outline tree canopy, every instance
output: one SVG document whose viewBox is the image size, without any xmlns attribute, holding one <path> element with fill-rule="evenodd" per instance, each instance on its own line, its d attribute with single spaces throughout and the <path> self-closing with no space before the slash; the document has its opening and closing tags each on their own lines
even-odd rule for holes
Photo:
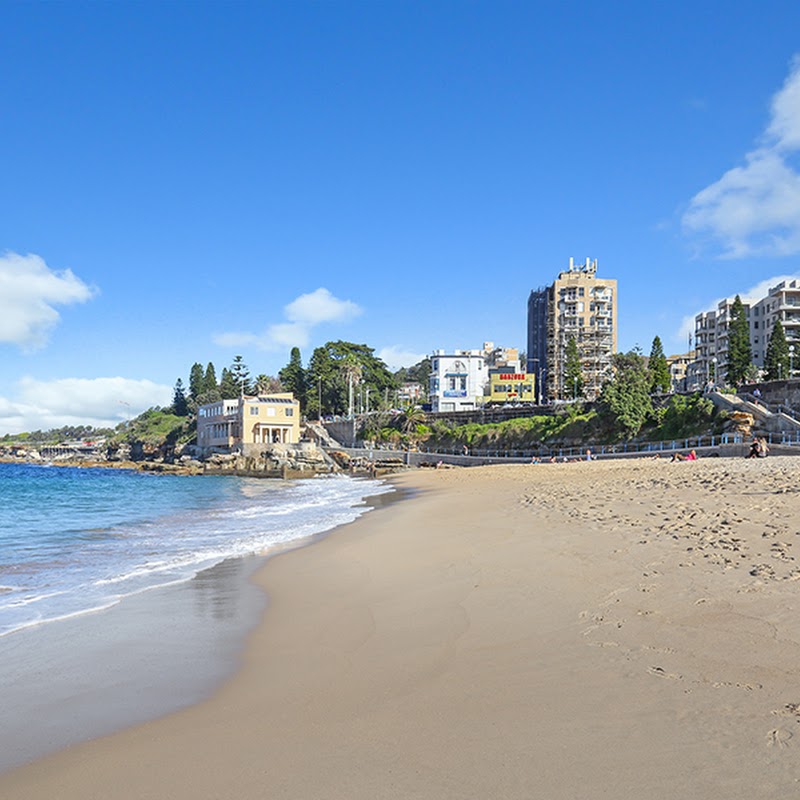
<svg viewBox="0 0 800 800">
<path fill-rule="evenodd" d="M 565 367 L 565 385 L 564 390 L 565 398 L 569 398 L 576 399 L 583 396 L 583 391 L 584 385 L 581 360 L 576 340 L 574 336 L 570 336 L 566 346 Z"/>
<path fill-rule="evenodd" d="M 648 361 L 649 387 L 651 393 L 665 393 L 669 391 L 671 383 L 670 372 L 666 357 L 664 353 L 662 343 L 659 336 L 655 336 L 652 343 L 650 356 Z"/>
<path fill-rule="evenodd" d="M 178 377 L 174 389 L 172 408 L 173 414 L 180 417 L 188 416 L 189 410 L 186 396 L 183 384 L 182 379 Z"/>
<path fill-rule="evenodd" d="M 349 391 L 352 378 L 354 391 L 367 398 L 370 408 L 375 409 L 382 405 L 389 392 L 393 392 L 397 385 L 395 379 L 382 360 L 374 355 L 374 350 L 366 345 L 340 341 L 327 343 L 315 349 L 309 362 L 307 373 L 307 412 L 311 417 L 320 412 L 320 398 L 322 414 L 346 414 L 349 409 Z"/>
<path fill-rule="evenodd" d="M 767 380 L 778 380 L 789 377 L 790 360 L 788 344 L 785 335 L 785 331 L 781 321 L 777 320 L 774 326 L 768 342 L 765 359 L 765 365 L 766 371 L 765 376 Z"/>
<path fill-rule="evenodd" d="M 650 395 L 650 384 L 649 377 L 642 355 L 634 350 L 624 354 L 618 353 L 613 356 L 614 377 L 603 386 L 600 399 L 603 410 L 629 439 L 636 436 L 653 411 Z"/>
<path fill-rule="evenodd" d="M 306 395 L 306 370 L 303 368 L 300 349 L 297 347 L 293 347 L 290 354 L 290 360 L 288 364 L 279 371 L 278 376 L 285 391 L 293 392 L 295 398 L 299 400 L 302 412 L 305 410 L 307 400 Z"/>
<path fill-rule="evenodd" d="M 752 360 L 752 351 L 750 341 L 749 325 L 740 296 L 737 294 L 731 307 L 730 320 L 728 327 L 728 358 L 726 379 L 729 383 L 736 386 L 745 380 L 749 372 Z"/>
</svg>

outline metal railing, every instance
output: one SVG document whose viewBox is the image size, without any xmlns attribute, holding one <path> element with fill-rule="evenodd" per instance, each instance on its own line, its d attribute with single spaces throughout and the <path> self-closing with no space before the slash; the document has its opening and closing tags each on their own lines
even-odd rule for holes
<svg viewBox="0 0 800 800">
<path fill-rule="evenodd" d="M 744 446 L 747 442 L 742 433 L 730 433 L 659 441 L 637 442 L 625 442 L 613 444 L 587 444 L 571 447 L 537 447 L 507 449 L 457 446 L 453 447 L 439 447 L 423 444 L 411 450 L 401 446 L 363 446 L 337 448 L 349 453 L 353 457 L 359 457 L 371 462 L 378 462 L 384 459 L 401 460 L 409 464 L 420 456 L 429 457 L 434 460 L 440 456 L 458 457 L 460 463 L 472 463 L 483 460 L 529 462 L 534 459 L 562 461 L 585 458 L 587 449 L 591 450 L 593 458 L 603 458 L 670 455 L 674 453 L 693 449 L 709 451 L 715 448 L 735 445 Z M 764 437 L 769 444 L 800 448 L 800 431 L 768 432 Z"/>
<path fill-rule="evenodd" d="M 763 401 L 763 399 L 749 392 L 743 392 L 736 395 L 766 410 L 771 413 L 781 413 L 786 415 L 799 422 L 800 422 L 800 412 L 793 409 L 790 405 L 782 403 L 774 404 L 769 404 Z"/>
<path fill-rule="evenodd" d="M 740 433 L 724 433 L 724 434 L 658 441 L 642 442 L 625 442 L 613 444 L 588 444 L 572 447 L 548 447 L 509 449 L 470 447 L 465 454 L 463 447 L 451 448 L 434 447 L 423 445 L 418 450 L 431 455 L 467 455 L 480 458 L 521 459 L 543 458 L 570 459 L 585 456 L 587 449 L 591 449 L 593 457 L 660 454 L 700 448 L 712 448 L 725 445 L 744 444 L 744 436 Z M 800 431 L 792 435 L 792 441 L 784 441 L 780 434 L 769 434 L 768 443 L 793 444 L 800 445 Z"/>
</svg>

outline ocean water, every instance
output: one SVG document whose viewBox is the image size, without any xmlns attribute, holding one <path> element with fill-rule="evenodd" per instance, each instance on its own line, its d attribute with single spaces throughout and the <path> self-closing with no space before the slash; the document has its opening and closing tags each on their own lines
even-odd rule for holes
<svg viewBox="0 0 800 800">
<path fill-rule="evenodd" d="M 337 476 L 295 481 L 238 478 L 226 476 L 165 476 L 122 470 L 0 464 L 0 638 L 29 627 L 112 607 L 128 596 L 189 579 L 226 559 L 264 553 L 351 521 L 368 509 L 364 498 L 392 490 L 379 481 Z"/>
</svg>

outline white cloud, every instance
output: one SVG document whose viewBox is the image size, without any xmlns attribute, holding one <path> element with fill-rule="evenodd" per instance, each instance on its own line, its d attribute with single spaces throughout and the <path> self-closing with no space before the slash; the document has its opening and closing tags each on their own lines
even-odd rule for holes
<svg viewBox="0 0 800 800">
<path fill-rule="evenodd" d="M 174 388 L 145 380 L 135 380 L 118 377 L 87 379 L 65 379 L 50 381 L 40 381 L 27 377 L 19 381 L 15 398 L 0 398 L 0 434 L 57 428 L 67 425 L 91 425 L 95 427 L 114 427 L 119 423 L 135 416 L 152 406 L 168 406 L 172 401 Z"/>
<path fill-rule="evenodd" d="M 215 335 L 213 339 L 216 344 L 228 347 L 253 346 L 262 350 L 282 350 L 288 347 L 304 347 L 308 345 L 313 329 L 317 326 L 324 323 L 349 321 L 362 313 L 362 309 L 351 301 L 338 299 L 328 290 L 321 287 L 314 291 L 300 296 L 284 307 L 284 315 L 287 321 L 270 324 L 262 334 L 246 332 L 228 332 Z"/>
<path fill-rule="evenodd" d="M 800 274 L 793 275 L 780 275 L 765 279 L 745 291 L 738 293 L 743 303 L 751 304 L 764 298 L 767 294 L 769 289 L 784 281 L 798 280 Z M 676 337 L 681 341 L 687 342 L 689 334 L 694 335 L 695 315 L 704 311 L 716 310 L 719 303 L 726 299 L 732 299 L 736 294 L 725 297 L 719 297 L 694 314 L 684 317 Z"/>
<path fill-rule="evenodd" d="M 341 321 L 348 321 L 361 313 L 361 309 L 352 301 L 336 299 L 326 288 L 319 288 L 313 292 L 302 295 L 287 305 L 284 310 L 287 318 L 292 322 L 313 326 L 324 322 Z"/>
<path fill-rule="evenodd" d="M 795 56 L 783 87 L 772 98 L 770 119 L 756 149 L 745 155 L 745 165 L 732 168 L 717 181 L 696 194 L 692 199 L 682 221 L 686 232 L 707 236 L 721 245 L 723 257 L 736 258 L 759 255 L 784 256 L 800 253 L 800 176 L 789 160 L 800 151 L 800 56 Z"/>
<path fill-rule="evenodd" d="M 377 353 L 378 357 L 386 363 L 390 370 L 396 371 L 403 367 L 409 367 L 415 365 L 425 358 L 429 354 L 420 354 L 405 350 L 397 346 L 390 346 L 382 349 Z"/>
<path fill-rule="evenodd" d="M 0 256 L 0 342 L 16 344 L 25 351 L 32 351 L 42 348 L 46 343 L 50 332 L 60 318 L 54 306 L 85 302 L 95 294 L 95 290 L 84 283 L 69 270 L 58 272 L 51 270 L 42 258 L 36 255 L 20 255 L 13 252 Z"/>
</svg>

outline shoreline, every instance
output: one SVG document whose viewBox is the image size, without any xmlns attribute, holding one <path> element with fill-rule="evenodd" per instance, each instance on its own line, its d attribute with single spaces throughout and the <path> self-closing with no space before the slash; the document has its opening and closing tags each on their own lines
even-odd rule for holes
<svg viewBox="0 0 800 800">
<path fill-rule="evenodd" d="M 165 716 L 208 699 L 239 667 L 247 636 L 259 622 L 269 601 L 268 594 L 252 578 L 268 560 L 289 551 L 311 546 L 351 523 L 347 523 L 277 545 L 265 552 L 241 557 L 229 557 L 185 580 L 154 586 L 123 597 L 112 605 L 24 627 L 0 637 L 0 661 L 3 665 L 5 734 L 0 735 L 0 775 L 77 744 Z M 364 496 L 362 516 L 406 496 L 400 490 Z M 31 674 L 46 680 L 31 680 Z"/>
<path fill-rule="evenodd" d="M 151 722 L 79 745 L 0 776 L 0 790 L 16 798 L 172 798 L 265 797 L 386 798 L 397 797 L 508 798 L 596 796 L 770 798 L 791 792 L 799 780 L 792 756 L 800 714 L 796 686 L 800 631 L 793 609 L 800 599 L 791 520 L 800 512 L 797 459 L 776 457 L 765 461 L 627 462 L 420 471 L 391 479 L 416 493 L 411 501 L 366 514 L 319 542 L 269 558 L 253 578 L 270 596 L 263 617 L 248 637 L 241 668 L 205 701 Z"/>
</svg>

